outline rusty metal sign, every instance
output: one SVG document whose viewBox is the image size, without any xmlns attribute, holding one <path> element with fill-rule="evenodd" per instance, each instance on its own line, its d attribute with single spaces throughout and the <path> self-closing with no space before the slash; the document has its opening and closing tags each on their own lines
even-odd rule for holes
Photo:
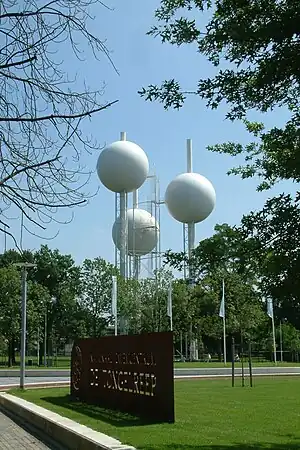
<svg viewBox="0 0 300 450">
<path fill-rule="evenodd" d="M 81 401 L 138 415 L 159 422 L 174 422 L 174 386 L 173 363 L 173 332 L 161 332 L 127 336 L 106 336 L 98 339 L 90 338 L 76 341 L 73 346 L 71 364 L 71 395 Z"/>
</svg>

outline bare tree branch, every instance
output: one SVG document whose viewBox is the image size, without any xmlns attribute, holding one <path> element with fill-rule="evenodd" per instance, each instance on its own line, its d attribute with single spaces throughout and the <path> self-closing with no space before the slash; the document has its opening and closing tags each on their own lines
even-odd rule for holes
<svg viewBox="0 0 300 450">
<path fill-rule="evenodd" d="M 64 114 L 52 114 L 47 116 L 43 116 L 33 117 L 29 118 L 21 116 L 19 117 L 10 117 L 6 118 L 4 117 L 0 117 L 0 122 L 35 122 L 48 120 L 59 119 L 76 119 L 88 116 L 90 116 L 95 113 L 99 112 L 117 103 L 118 101 L 119 100 L 115 100 L 103 106 L 90 111 L 87 111 L 82 113 L 70 115 Z"/>
<path fill-rule="evenodd" d="M 37 168 L 41 168 L 43 166 L 51 163 L 56 161 L 58 158 L 56 157 L 54 158 L 34 164 L 23 167 L 22 168 L 18 170 L 14 170 L 11 174 L 4 178 L 5 179 L 0 180 L 0 186 L 5 184 L 8 180 L 16 176 L 21 174 L 21 173 L 29 171 Z"/>
<path fill-rule="evenodd" d="M 46 230 L 50 223 L 68 223 L 73 217 L 71 208 L 77 205 L 84 205 L 91 196 L 86 190 L 90 178 L 91 170 L 82 166 L 83 152 L 99 151 L 99 145 L 92 136 L 86 134 L 82 125 L 85 120 L 117 103 L 118 100 L 110 101 L 103 101 L 105 84 L 94 90 L 87 87 L 84 75 L 86 64 L 77 76 L 70 72 L 70 60 L 67 66 L 63 63 L 65 51 L 80 61 L 87 57 L 95 59 L 95 64 L 99 64 L 101 54 L 105 55 L 115 71 L 114 66 L 104 40 L 90 32 L 89 24 L 100 17 L 98 8 L 104 7 L 110 9 L 99 0 L 51 0 L 43 3 L 39 0 L 2 0 L 0 7 L 1 36 L 0 67 L 0 231 L 5 232 L 12 237 L 16 246 L 18 245 L 9 228 L 10 217 L 17 216 L 21 213 L 25 220 L 24 229 L 29 230 L 36 236 L 36 229 Z M 70 212 L 70 217 L 64 217 L 60 211 Z"/>
<path fill-rule="evenodd" d="M 32 62 L 36 59 L 36 56 L 34 56 L 29 58 L 28 58 L 24 60 L 17 61 L 12 63 L 8 63 L 0 66 L 0 69 L 6 69 L 12 67 L 14 67 L 26 64 Z"/>
</svg>

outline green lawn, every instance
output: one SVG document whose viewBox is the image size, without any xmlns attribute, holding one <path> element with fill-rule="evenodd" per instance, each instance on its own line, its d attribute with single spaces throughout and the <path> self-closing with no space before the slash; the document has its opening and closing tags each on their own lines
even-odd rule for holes
<svg viewBox="0 0 300 450">
<path fill-rule="evenodd" d="M 12 391 L 12 393 L 104 433 L 115 437 L 126 443 L 136 446 L 140 450 L 255 450 L 266 449 L 279 450 L 300 449 L 300 404 L 299 400 L 300 378 L 265 378 L 254 380 L 254 388 L 240 387 L 240 379 L 237 387 L 231 388 L 229 380 L 213 380 L 179 381 L 175 382 L 176 396 L 176 424 L 140 425 L 137 420 L 121 414 L 98 407 L 90 406 L 71 401 L 68 395 L 68 389 L 62 388 L 21 391 Z"/>
</svg>

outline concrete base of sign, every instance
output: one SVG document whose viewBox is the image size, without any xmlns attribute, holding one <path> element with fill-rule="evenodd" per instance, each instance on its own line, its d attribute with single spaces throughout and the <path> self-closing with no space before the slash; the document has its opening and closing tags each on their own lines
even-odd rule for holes
<svg viewBox="0 0 300 450">
<path fill-rule="evenodd" d="M 7 393 L 0 393 L 0 406 L 11 415 L 19 419 L 33 427 L 42 436 L 47 436 L 66 449 L 105 450 L 136 450 L 134 447 L 122 444 L 121 442 L 102 433 L 93 430 L 41 407 Z"/>
</svg>

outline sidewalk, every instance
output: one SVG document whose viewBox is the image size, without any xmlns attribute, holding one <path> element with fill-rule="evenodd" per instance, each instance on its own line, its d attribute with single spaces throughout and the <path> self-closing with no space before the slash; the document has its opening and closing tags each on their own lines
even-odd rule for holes
<svg viewBox="0 0 300 450">
<path fill-rule="evenodd" d="M 16 424 L 9 418 L 0 411 L 0 450 L 48 450 L 52 447 L 47 446 L 31 435 Z"/>
</svg>

